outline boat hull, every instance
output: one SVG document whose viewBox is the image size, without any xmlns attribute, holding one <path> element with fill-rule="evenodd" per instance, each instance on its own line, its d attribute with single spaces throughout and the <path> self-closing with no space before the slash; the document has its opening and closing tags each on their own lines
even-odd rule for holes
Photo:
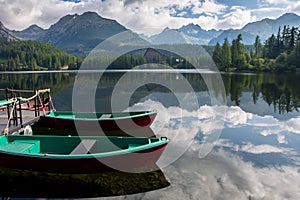
<svg viewBox="0 0 300 200">
<path fill-rule="evenodd" d="M 153 166 L 159 158 L 164 150 L 167 144 L 134 153 L 132 153 L 107 157 L 79 158 L 67 159 L 47 158 L 47 154 L 43 157 L 39 157 L 18 155 L 0 152 L 0 166 L 13 169 L 24 169 L 28 170 L 49 172 L 68 173 L 93 173 L 105 171 L 110 171 L 114 170 L 123 171 L 132 171 L 149 166 Z"/>
<path fill-rule="evenodd" d="M 38 127 L 45 127 L 55 129 L 76 130 L 81 133 L 83 131 L 91 132 L 96 130 L 107 131 L 121 131 L 132 130 L 141 128 L 150 127 L 155 118 L 157 114 L 156 112 L 151 112 L 144 115 L 140 115 L 128 117 L 103 119 L 83 119 L 79 118 L 79 119 L 73 118 L 75 119 L 55 117 L 45 116 L 41 116 L 38 122 L 33 125 L 33 128 Z"/>
</svg>

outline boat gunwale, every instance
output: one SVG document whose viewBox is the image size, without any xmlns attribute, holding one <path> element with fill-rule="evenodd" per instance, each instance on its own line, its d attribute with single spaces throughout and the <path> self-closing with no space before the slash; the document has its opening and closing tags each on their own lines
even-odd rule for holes
<svg viewBox="0 0 300 200">
<path fill-rule="evenodd" d="M 130 119 L 147 116 L 153 115 L 158 113 L 158 112 L 154 110 L 152 111 L 132 111 L 135 112 L 141 112 L 141 114 L 132 115 L 120 117 L 104 118 L 83 118 L 85 117 L 78 118 L 64 117 L 57 115 L 59 116 L 51 116 L 50 114 L 55 112 L 52 111 L 48 114 L 44 116 L 40 116 L 43 117 L 56 119 L 69 120 L 87 121 L 112 121 L 124 119 Z M 108 114 L 112 114 L 108 112 L 91 112 L 96 115 L 97 113 Z M 70 113 L 70 116 L 72 112 L 68 112 L 61 111 L 55 113 Z M 74 112 L 79 114 L 84 113 L 89 113 L 87 112 Z M 123 113 L 121 112 L 115 112 L 118 113 Z"/>
<path fill-rule="evenodd" d="M 111 151 L 99 153 L 81 154 L 68 154 L 36 153 L 31 153 L 17 152 L 2 150 L 0 148 L 0 154 L 8 154 L 17 156 L 30 157 L 34 157 L 44 159 L 80 159 L 99 158 L 103 158 L 129 154 L 136 153 L 154 148 L 165 145 L 169 142 L 169 138 L 154 138 L 159 140 L 157 141 L 133 147 Z M 93 137 L 71 136 L 56 136 L 59 137 L 63 137 L 67 138 L 74 137 L 78 137 L 82 140 L 83 139 L 93 139 L 97 138 L 98 137 Z M 37 140 L 39 140 L 35 138 L 42 137 L 48 137 L 50 136 L 38 135 L 32 136 Z M 125 138 L 123 137 L 119 137 L 109 136 L 106 138 Z M 8 137 L 4 135 L 0 137 Z M 24 136 L 27 137 L 33 137 L 31 136 Z M 144 139 L 150 139 L 145 137 Z M 101 137 L 99 135 L 98 138 Z"/>
</svg>

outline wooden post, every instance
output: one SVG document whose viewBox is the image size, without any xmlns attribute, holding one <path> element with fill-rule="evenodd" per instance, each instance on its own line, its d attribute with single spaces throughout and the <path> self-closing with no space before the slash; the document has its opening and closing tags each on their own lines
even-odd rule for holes
<svg viewBox="0 0 300 200">
<path fill-rule="evenodd" d="M 21 128 L 23 128 L 23 124 L 22 115 L 22 108 L 21 101 L 19 98 L 19 116 Z M 20 97 L 20 92 L 18 96 Z"/>
<path fill-rule="evenodd" d="M 9 119 L 10 119 L 10 113 L 9 104 L 7 104 L 7 115 L 9 122 L 9 128 L 11 125 L 11 123 Z M 5 92 L 6 90 L 6 99 L 9 100 L 8 93 L 8 88 L 6 88 Z"/>
<path fill-rule="evenodd" d="M 13 114 L 14 125 L 17 126 L 18 126 L 18 122 L 17 109 L 17 104 L 16 106 L 17 102 L 16 100 L 15 104 Z M 16 98 L 15 94 L 14 97 Z"/>
<path fill-rule="evenodd" d="M 35 117 L 39 116 L 37 114 L 37 97 L 35 97 L 34 100 L 35 116 Z M 34 90 L 34 96 L 36 94 L 36 90 Z"/>
</svg>

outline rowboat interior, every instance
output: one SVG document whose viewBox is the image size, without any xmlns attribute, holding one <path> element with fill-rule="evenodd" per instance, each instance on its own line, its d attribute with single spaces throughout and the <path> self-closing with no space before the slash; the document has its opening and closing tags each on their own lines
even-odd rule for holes
<svg viewBox="0 0 300 200">
<path fill-rule="evenodd" d="M 102 156 L 108 156 L 119 155 L 125 153 L 129 153 L 157 146 L 168 141 L 166 138 L 147 138 L 113 137 L 115 136 L 107 137 L 92 137 L 84 136 L 86 137 L 70 136 L 50 136 L 52 137 L 37 135 L 38 136 L 11 135 L 6 136 L 0 136 L 0 152 L 3 151 L 12 153 L 17 154 L 23 154 L 39 155 L 41 154 L 45 156 L 71 157 L 73 156 L 77 157 L 81 155 L 86 156 L 96 154 Z"/>
</svg>

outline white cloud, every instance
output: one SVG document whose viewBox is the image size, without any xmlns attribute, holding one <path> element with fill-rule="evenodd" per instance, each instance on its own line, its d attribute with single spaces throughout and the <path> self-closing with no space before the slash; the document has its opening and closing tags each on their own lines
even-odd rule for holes
<svg viewBox="0 0 300 200">
<path fill-rule="evenodd" d="M 274 19 L 277 18 L 285 13 L 292 12 L 297 14 L 300 15 L 300 2 L 297 0 L 259 0 L 258 3 L 258 8 L 252 10 L 253 15 L 257 16 L 257 19 L 260 20 L 266 18 Z"/>
<path fill-rule="evenodd" d="M 161 103 L 150 100 L 134 105 L 134 107 L 139 108 L 148 108 L 150 107 L 162 111 L 158 113 L 158 118 L 157 122 L 161 122 L 164 121 L 164 123 L 168 122 L 171 118 L 189 117 L 193 117 L 194 120 L 199 120 L 199 124 L 201 129 L 205 129 L 208 127 L 201 127 L 201 123 L 208 125 L 207 121 L 214 122 L 214 123 L 218 120 L 223 121 L 227 127 L 234 128 L 244 125 L 249 125 L 257 128 L 258 131 L 260 131 L 261 135 L 267 136 L 269 135 L 276 134 L 277 135 L 285 131 L 288 131 L 296 134 L 300 134 L 300 117 L 292 118 L 288 120 L 284 121 L 280 121 L 272 116 L 260 116 L 250 113 L 246 112 L 237 106 L 213 106 L 203 105 L 198 108 L 191 111 L 177 107 L 165 108 Z M 224 127 L 220 127 L 216 129 L 220 129 Z M 215 129 L 209 129 L 212 130 L 217 130 Z M 181 97 L 184 99 L 186 97 Z"/>
<path fill-rule="evenodd" d="M 261 122 L 261 125 L 265 123 L 265 125 L 260 127 L 263 129 L 261 131 L 260 129 L 260 134 L 264 136 L 273 135 L 277 135 L 277 139 L 279 143 L 287 143 L 287 141 L 283 133 L 288 132 L 296 134 L 300 134 L 300 117 L 294 118 L 284 121 L 280 121 L 270 116 L 267 117 L 270 118 L 266 121 L 263 121 L 267 118 L 262 118 L 257 117 L 255 118 L 259 118 Z M 250 124 L 257 127 L 255 123 Z"/>
<path fill-rule="evenodd" d="M 282 130 L 280 129 L 272 129 L 268 128 L 268 126 L 267 125 L 263 126 L 267 129 L 260 131 L 260 134 L 264 136 L 266 136 L 276 134 L 280 134 Z"/>
<path fill-rule="evenodd" d="M 216 15 L 223 14 L 227 8 L 227 6 L 222 4 L 217 3 L 215 0 L 207 0 L 203 2 L 198 2 L 198 4 L 195 4 L 193 8 L 192 9 L 193 14 L 201 14 L 212 15 Z"/>
<path fill-rule="evenodd" d="M 282 129 L 292 132 L 300 134 L 300 117 L 296 118 L 294 118 L 287 120 L 289 121 L 283 122 L 281 123 Z"/>
<path fill-rule="evenodd" d="M 289 0 L 262 0 L 259 2 L 264 4 L 279 5 L 288 5 L 292 3 L 295 3 Z"/>
<path fill-rule="evenodd" d="M 241 28 L 247 24 L 247 23 L 252 22 L 256 20 L 256 17 L 252 15 L 252 14 L 251 10 L 248 9 L 243 7 L 235 6 L 237 7 L 232 7 L 230 12 L 224 15 L 222 19 L 220 19 L 218 26 L 218 28 L 223 29 L 224 29 L 227 27 L 237 28 Z"/>
<path fill-rule="evenodd" d="M 245 162 L 238 157 L 227 152 L 220 150 L 221 151 L 213 152 L 203 159 L 199 159 L 194 151 L 187 153 L 177 161 L 170 166 L 162 170 L 171 184 L 168 188 L 141 194 L 131 195 L 123 197 L 116 197 L 110 199 L 200 199 L 243 199 L 300 199 L 300 193 L 299 189 L 300 185 L 300 175 L 297 171 L 297 168 L 285 166 L 278 170 L 274 168 L 257 168 L 250 162 Z"/>
<path fill-rule="evenodd" d="M 288 143 L 284 135 L 278 134 L 277 137 L 277 141 L 281 144 L 287 144 Z"/>
<path fill-rule="evenodd" d="M 26 2 L 19 0 L 14 1 L 8 0 L 2 0 L 0 3 L 0 19 L 9 29 L 23 29 L 32 24 L 37 24 L 43 28 L 47 28 L 54 23 L 60 18 L 68 14 L 82 13 L 88 11 L 95 11 L 102 16 L 107 18 L 114 19 L 128 28 L 140 33 L 153 34 L 161 32 L 165 27 L 174 28 L 178 28 L 189 23 L 196 23 L 200 25 L 205 29 L 220 28 L 230 28 L 227 26 L 233 26 L 233 28 L 243 25 L 247 22 L 254 20 L 248 15 L 239 15 L 236 10 L 230 11 L 232 14 L 227 15 L 220 20 L 220 15 L 225 14 L 228 6 L 218 3 L 214 0 L 207 0 L 203 2 L 196 0 L 179 0 L 171 1 L 167 0 L 153 1 L 148 0 L 140 1 L 121 1 L 115 0 L 97 1 L 89 0 L 78 3 L 70 2 L 66 2 L 58 0 L 46 0 L 42 1 L 36 0 L 27 0 Z M 186 18 L 181 16 L 188 12 L 189 8 L 194 14 L 205 14 L 205 16 L 202 15 L 197 18 Z M 178 16 L 172 16 L 178 12 Z M 238 20 L 235 24 L 233 20 Z"/>
<path fill-rule="evenodd" d="M 62 17 L 68 14 L 74 14 L 76 13 L 81 14 L 87 11 L 97 11 L 97 10 L 101 3 L 97 1 L 86 1 L 78 3 L 70 2 L 66 2 L 58 0 L 47 0 L 43 1 L 35 0 L 29 0 L 25 2 L 20 0 L 11 1 L 9 0 L 2 0 L 0 3 L 0 19 L 5 25 L 7 27 L 11 29 L 15 29 L 20 30 L 28 27 L 29 25 L 36 24 L 44 28 L 48 28 L 49 26 L 53 24 L 57 21 Z"/>
<path fill-rule="evenodd" d="M 153 125 L 153 127 L 157 133 L 161 133 L 165 125 L 172 121 L 171 119 L 181 119 L 182 116 L 189 119 L 188 123 L 192 124 L 189 133 L 193 133 L 195 135 L 199 130 L 205 135 L 209 135 L 217 131 L 221 131 L 225 126 L 229 128 L 235 128 L 243 126 L 249 126 L 253 127 L 253 130 L 260 134 L 264 136 L 277 135 L 278 143 L 287 143 L 284 133 L 288 132 L 296 134 L 300 134 L 300 117 L 294 118 L 284 121 L 280 121 L 272 116 L 260 116 L 250 113 L 243 111 L 240 107 L 236 106 L 211 106 L 205 105 L 201 106 L 197 109 L 195 108 L 191 111 L 177 107 L 173 107 L 165 108 L 161 103 L 149 100 L 135 105 L 134 104 L 134 108 L 138 109 L 149 108 L 155 109 L 160 111 Z M 163 132 L 164 134 L 167 132 Z"/>
<path fill-rule="evenodd" d="M 202 28 L 207 29 L 218 28 L 216 29 L 225 28 L 238 28 L 255 19 L 251 14 L 251 12 L 245 9 L 241 11 L 235 8 L 230 11 L 231 15 L 225 15 L 225 17 L 219 17 L 228 11 L 228 6 L 218 3 L 214 0 L 207 0 L 203 2 L 197 0 L 169 1 L 165 0 L 163 1 L 136 1 L 125 7 L 113 4 L 114 9 L 111 9 L 110 1 L 106 1 L 109 6 L 103 4 L 99 13 L 106 17 L 117 19 L 122 24 L 131 29 L 148 34 L 153 34 L 161 32 L 165 27 L 174 28 L 178 28 L 182 26 L 191 23 L 199 24 Z M 204 14 L 206 15 L 201 15 L 197 18 L 191 18 L 179 17 L 187 13 L 188 9 L 194 14 Z M 138 8 L 138 12 L 132 13 L 131 8 Z M 179 10 L 179 15 L 175 17 L 174 14 Z"/>
<path fill-rule="evenodd" d="M 191 139 L 191 135 L 199 129 L 202 131 L 206 129 L 213 130 L 218 129 L 223 127 L 209 126 L 207 122 L 214 122 L 217 115 L 222 115 L 222 106 L 209 106 L 205 105 L 196 110 L 190 111 L 174 107 L 164 107 L 161 103 L 148 100 L 134 105 L 135 109 L 149 108 L 156 109 L 160 111 L 153 125 L 154 133 L 165 134 L 175 140 L 174 146 L 174 150 L 182 148 L 182 145 L 189 145 L 185 152 L 180 158 L 170 165 L 162 169 L 165 175 L 171 184 L 169 187 L 156 191 L 122 197 L 110 198 L 114 199 L 200 199 L 234 199 L 270 199 L 300 199 L 300 193 L 299 189 L 300 185 L 299 179 L 300 179 L 299 169 L 292 166 L 285 166 L 275 167 L 269 166 L 265 168 L 257 167 L 251 162 L 246 162 L 236 155 L 222 150 L 226 147 L 239 152 L 246 152 L 254 154 L 271 153 L 279 153 L 288 156 L 295 156 L 293 149 L 274 146 L 267 144 L 262 144 L 256 145 L 249 142 L 241 144 L 236 144 L 228 139 L 219 139 L 214 142 L 222 149 L 216 151 L 212 151 L 205 157 L 201 157 L 201 151 L 207 147 L 200 142 L 184 143 Z M 290 126 L 293 134 L 299 132 L 298 126 L 300 118 L 295 118 L 285 121 L 279 121 L 271 116 L 261 117 L 244 111 L 238 107 L 226 107 L 227 110 L 226 115 L 220 118 L 225 120 L 225 125 L 232 128 L 242 126 L 249 126 L 257 127 L 259 132 L 261 128 L 270 130 L 266 135 L 273 134 L 277 134 L 277 140 L 283 143 L 287 141 L 281 133 L 285 131 L 285 126 Z M 184 117 L 182 123 L 168 123 L 168 121 L 175 120 L 180 117 Z M 162 125 L 164 127 L 158 132 L 154 130 Z M 188 119 L 192 119 L 187 124 L 183 121 Z M 198 120 L 201 125 L 196 126 Z M 276 132 L 270 131 L 280 129 Z"/>
<path fill-rule="evenodd" d="M 169 179 L 174 185 L 158 194 L 157 198 L 165 197 L 177 199 L 187 199 L 185 198 L 196 199 L 200 197 L 204 199 L 249 199 L 249 195 L 254 199 L 296 199 L 300 197 L 299 186 L 299 181 L 300 176 L 296 168 L 290 167 L 283 167 L 281 171 L 271 168 L 257 168 L 252 165 L 252 163 L 242 161 L 241 159 L 231 154 L 221 151 L 210 153 L 205 159 L 197 159 L 192 152 L 189 155 L 182 158 L 168 169 L 164 170 L 164 172 Z M 180 195 L 178 197 L 174 196 L 178 194 Z M 153 192 L 149 197 L 154 194 Z M 179 191 L 173 194 L 177 190 Z"/>
<path fill-rule="evenodd" d="M 287 8 L 286 7 L 286 12 L 293 12 L 299 15 L 300 15 L 300 2 L 298 1 L 290 4 L 289 4 Z"/>
<path fill-rule="evenodd" d="M 280 148 L 266 144 L 260 145 L 254 145 L 250 143 L 247 143 L 247 144 L 240 146 L 242 147 L 238 150 L 241 151 L 242 151 L 254 154 L 271 153 L 280 153 L 289 152 L 289 150 L 284 148 Z"/>
<path fill-rule="evenodd" d="M 203 138 L 200 147 L 199 154 L 200 158 L 206 156 L 213 148 L 217 142 L 220 146 L 219 138 L 224 127 L 232 128 L 236 128 L 244 126 L 251 126 L 252 130 L 264 136 L 277 135 L 277 140 L 279 144 L 287 144 L 287 140 L 284 133 L 288 131 L 291 133 L 300 134 L 300 118 L 295 118 L 285 121 L 279 121 L 275 118 L 271 116 L 266 116 L 262 117 L 254 114 L 243 111 L 240 107 L 234 106 L 229 107 L 223 106 L 210 106 L 204 105 L 192 111 L 173 106 L 166 108 L 161 103 L 149 100 L 146 101 L 135 105 L 132 108 L 139 110 L 149 108 L 159 110 L 158 116 L 153 124 L 152 128 L 158 136 L 166 136 L 171 139 L 170 146 L 166 150 L 165 157 L 172 157 L 173 161 L 184 153 L 188 148 L 192 148 L 191 146 L 194 138 L 199 132 L 203 134 Z M 255 145 L 249 143 L 241 146 L 232 145 L 232 148 L 238 151 L 243 151 L 256 154 L 263 153 L 273 153 L 271 152 L 283 153 L 288 151 L 288 149 L 272 146 L 267 144 Z M 172 162 L 168 159 L 168 163 Z"/>
<path fill-rule="evenodd" d="M 217 146 L 225 148 L 223 147 L 225 147 L 230 149 L 234 151 L 238 151 L 250 153 L 254 154 L 271 153 L 281 153 L 288 154 L 292 152 L 292 149 L 285 148 L 281 147 L 271 146 L 273 145 L 265 144 L 255 145 L 249 142 L 240 145 L 236 144 L 235 144 L 228 139 L 219 139 L 216 144 Z M 284 137 L 283 140 L 285 139 Z"/>
</svg>

